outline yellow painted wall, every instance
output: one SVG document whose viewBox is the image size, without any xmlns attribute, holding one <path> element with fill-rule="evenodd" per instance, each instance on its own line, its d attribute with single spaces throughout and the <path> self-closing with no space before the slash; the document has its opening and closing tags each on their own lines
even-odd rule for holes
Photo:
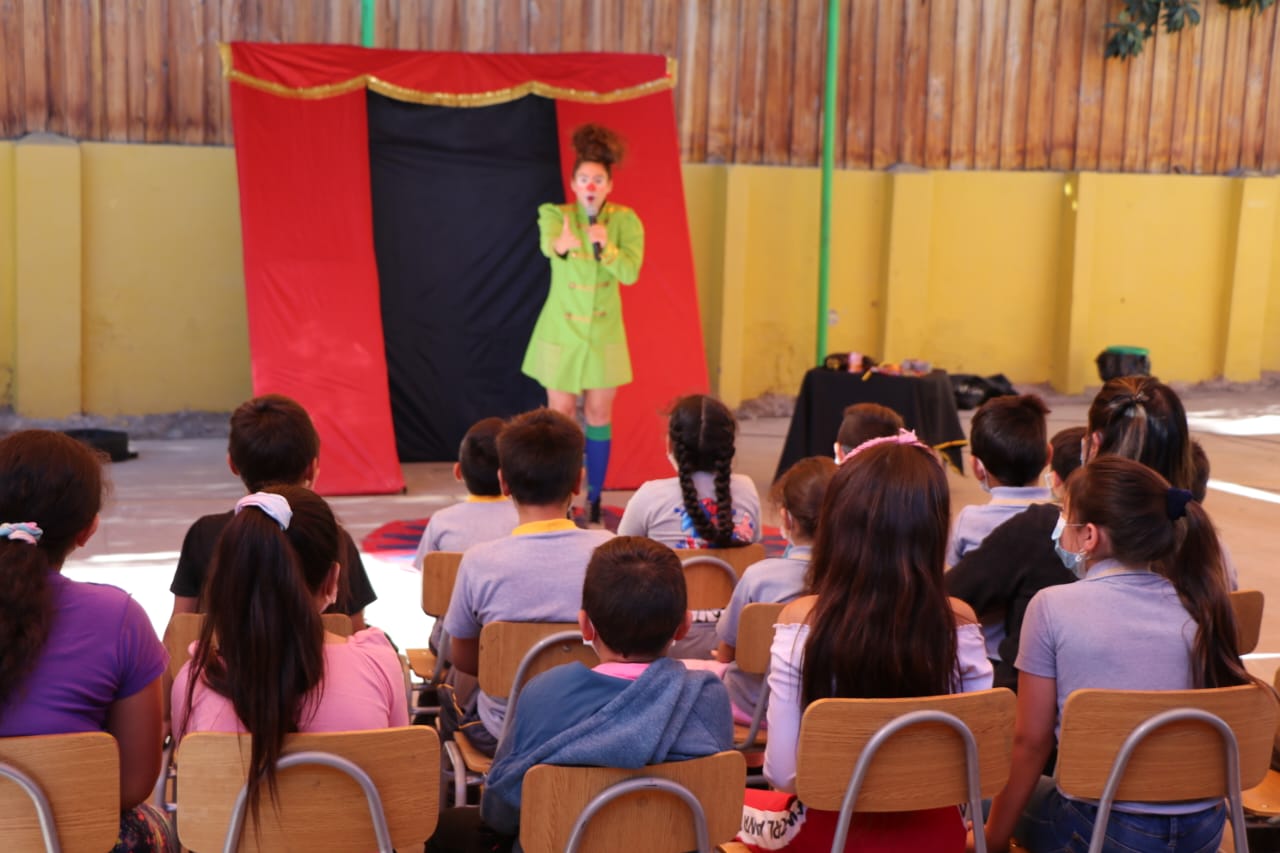
<svg viewBox="0 0 1280 853">
<path fill-rule="evenodd" d="M 151 413 L 189 409 L 219 411 L 233 408 L 252 394 L 234 151 L 225 148 L 84 144 L 84 310 L 85 410 L 96 414 Z"/>
<path fill-rule="evenodd" d="M 1097 383 L 1092 359 L 1107 344 L 1149 346 L 1156 372 L 1167 381 L 1190 381 L 1280 368 L 1280 179 L 1091 174 L 906 172 L 838 172 L 835 176 L 829 351 L 857 350 L 892 360 L 917 356 L 956 372 L 1005 372 L 1016 382 L 1052 381 L 1066 392 Z M 0 146 L 0 402 L 29 415 L 157 413 L 188 409 L 229 410 L 251 393 L 234 154 L 226 148 L 89 144 L 29 139 Z M 768 392 L 794 393 L 815 358 L 819 176 L 817 170 L 745 166 L 689 165 L 684 180 L 711 384 L 731 404 Z M 54 389 L 58 398 L 23 397 L 21 377 L 27 389 Z"/>
<path fill-rule="evenodd" d="M 12 399 L 12 384 L 17 336 L 16 313 L 15 196 L 14 146 L 13 142 L 0 142 L 0 405 L 4 405 Z"/>
</svg>

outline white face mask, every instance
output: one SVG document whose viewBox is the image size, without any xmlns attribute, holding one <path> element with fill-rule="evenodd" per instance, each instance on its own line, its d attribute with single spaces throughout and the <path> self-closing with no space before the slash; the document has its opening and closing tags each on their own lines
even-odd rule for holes
<svg viewBox="0 0 1280 853">
<path fill-rule="evenodd" d="M 1064 518 L 1060 515 L 1057 523 L 1051 535 L 1055 551 L 1065 567 L 1073 573 L 1077 579 L 1082 579 L 1087 573 L 1086 559 L 1087 555 L 1085 552 L 1072 552 L 1065 549 L 1060 542 L 1060 538 L 1067 525 Z"/>
</svg>

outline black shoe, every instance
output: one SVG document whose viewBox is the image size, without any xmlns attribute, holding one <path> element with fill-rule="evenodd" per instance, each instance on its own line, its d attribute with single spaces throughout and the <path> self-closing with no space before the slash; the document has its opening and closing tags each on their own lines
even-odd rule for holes
<svg viewBox="0 0 1280 853">
<path fill-rule="evenodd" d="M 601 498 L 596 498 L 588 502 L 588 524 L 601 524 L 602 514 Z"/>
</svg>

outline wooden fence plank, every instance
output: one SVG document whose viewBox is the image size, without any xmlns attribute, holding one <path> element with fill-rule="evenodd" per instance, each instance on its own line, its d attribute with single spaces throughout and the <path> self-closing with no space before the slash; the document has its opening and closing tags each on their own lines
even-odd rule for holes
<svg viewBox="0 0 1280 853">
<path fill-rule="evenodd" d="M 431 50 L 443 51 L 460 49 L 462 42 L 462 26 L 457 5 L 453 0 L 440 0 L 430 6 L 430 28 Z"/>
<path fill-rule="evenodd" d="M 115 142 L 125 142 L 129 139 L 128 78 L 129 68 L 126 55 L 128 40 L 128 9 L 126 0 L 104 0 L 99 43 L 103 73 L 102 105 L 103 138 Z"/>
<path fill-rule="evenodd" d="M 713 0 L 709 4 L 711 8 L 710 35 L 710 55 L 724 60 L 711 63 L 708 75 L 706 160 L 713 163 L 734 162 L 732 125 L 736 100 L 735 93 L 738 82 L 738 69 L 734 52 L 739 4 L 736 0 Z"/>
<path fill-rule="evenodd" d="M 1098 140 L 1098 170 L 1106 172 L 1120 171 L 1123 165 L 1125 146 L 1125 124 L 1131 64 L 1140 61 L 1140 57 L 1123 62 L 1113 60 L 1104 62 L 1100 115 L 1100 128 Z"/>
<path fill-rule="evenodd" d="M 1198 174 L 1211 173 L 1215 167 L 1219 136 L 1219 121 L 1221 114 L 1222 87 L 1225 71 L 1226 49 L 1228 23 L 1226 9 L 1215 2 L 1205 7 L 1202 23 L 1197 29 L 1197 34 L 1202 35 L 1201 48 L 1200 86 L 1195 126 L 1195 152 L 1193 162 L 1193 171 Z"/>
<path fill-rule="evenodd" d="M 167 136 L 169 140 L 190 144 L 203 141 L 203 118 L 205 107 L 203 21 L 201 0 L 173 0 L 167 4 L 169 10 L 168 44 L 170 51 L 168 70 L 171 76 L 171 96 Z"/>
<path fill-rule="evenodd" d="M 49 100 L 47 64 L 49 43 L 44 5 L 40 0 L 24 0 L 22 7 L 22 49 L 24 101 L 26 119 L 25 126 L 26 132 L 41 132 L 49 129 Z"/>
<path fill-rule="evenodd" d="M 45 5 L 45 22 L 47 37 L 45 48 L 48 78 L 48 131 L 57 134 L 67 134 L 66 39 L 63 0 L 49 0 Z"/>
<path fill-rule="evenodd" d="M 1170 167 L 1170 151 L 1179 57 L 1177 46 L 1177 36 L 1157 32 L 1152 48 L 1153 60 L 1148 113 L 1145 119 L 1147 126 L 1146 162 L 1145 169 L 1152 172 L 1168 172 Z"/>
<path fill-rule="evenodd" d="M 923 166 L 933 169 L 948 168 L 951 157 L 951 132 L 953 109 L 953 85 L 956 57 L 956 0 L 935 0 L 930 4 L 927 112 Z"/>
<path fill-rule="evenodd" d="M 1280 169 L 1280 63 L 1274 54 L 1280 49 L 1280 20 L 1274 23 L 1276 31 L 1272 39 L 1271 60 L 1267 85 L 1265 116 L 1265 131 L 1262 144 L 1261 169 L 1267 172 L 1273 172 Z M 1280 18 L 1280 14 L 1271 16 Z"/>
<path fill-rule="evenodd" d="M 683 3 L 679 62 L 687 88 L 678 113 L 682 152 L 685 157 L 695 162 L 706 162 L 707 146 L 707 92 L 711 20 L 709 3 Z"/>
<path fill-rule="evenodd" d="M 1104 50 L 1106 35 L 1105 25 L 1113 10 L 1107 0 L 1086 0 L 1085 18 L 1082 33 L 1082 43 L 1078 121 L 1075 152 L 1075 168 L 1084 171 L 1098 170 L 1100 161 L 1100 134 L 1101 130 L 1105 71 Z"/>
<path fill-rule="evenodd" d="M 53 5 L 59 6 L 62 32 L 61 90 L 63 94 L 62 107 L 63 126 L 60 132 L 77 139 L 88 137 L 91 130 L 89 110 L 92 83 L 89 62 L 89 0 L 54 0 Z"/>
<path fill-rule="evenodd" d="M 999 165 L 1000 127 L 1004 95 L 1004 44 L 1008 21 L 1008 0 L 981 0 L 981 20 L 978 42 L 978 68 L 976 92 L 974 167 L 978 169 L 993 169 Z"/>
<path fill-rule="evenodd" d="M 589 50 L 588 18 L 583 13 L 583 3 L 579 0 L 563 0 L 561 11 L 561 50 L 567 52 L 575 52 Z"/>
<path fill-rule="evenodd" d="M 763 124 L 762 162 L 775 165 L 785 165 L 790 162 L 791 146 L 791 123 L 794 93 L 792 84 L 797 34 L 795 24 L 795 6 L 791 4 L 769 3 L 767 29 L 768 43 L 765 58 L 765 107 L 761 120 Z"/>
<path fill-rule="evenodd" d="M 12 138 L 25 134 L 27 122 L 24 79 L 25 49 L 23 35 L 23 6 L 20 0 L 0 0 L 0 73 L 4 74 L 0 82 L 0 138 Z"/>
<path fill-rule="evenodd" d="M 736 93 L 732 116 L 733 162 L 759 162 L 763 153 L 762 115 L 765 110 L 766 89 L 764 76 L 767 65 L 767 29 L 769 0 L 741 0 L 737 57 Z"/>
<path fill-rule="evenodd" d="M 1030 55 L 1026 105 L 1025 169 L 1040 170 L 1048 168 L 1050 160 L 1054 98 L 1054 77 L 1058 70 L 1053 66 L 1057 50 L 1059 9 L 1057 4 L 1041 2 L 1035 4 L 1031 26 Z"/>
<path fill-rule="evenodd" d="M 1184 31 L 1177 36 L 1177 53 L 1178 57 L 1170 141 L 1170 171 L 1177 173 L 1189 173 L 1194 169 L 1196 123 L 1200 84 L 1200 55 L 1203 32 L 1200 27 Z"/>
<path fill-rule="evenodd" d="M 674 58 L 679 55 L 680 33 L 680 0 L 652 0 L 652 13 L 651 22 L 648 28 L 650 37 L 646 49 L 651 52 Z M 677 81 L 676 100 L 680 101 L 681 93 L 689 82 L 684 80 L 685 70 L 681 64 L 677 66 Z"/>
<path fill-rule="evenodd" d="M 1220 112 L 1217 154 L 1212 170 L 1218 174 L 1240 167 L 1241 151 L 1248 70 L 1251 24 L 1257 21 L 1257 15 L 1236 14 L 1228 16 L 1228 28 L 1221 95 L 1218 100 Z"/>
<path fill-rule="evenodd" d="M 871 168 L 874 160 L 876 120 L 893 121 L 892 104 L 888 116 L 875 116 L 877 84 L 892 82 L 879 80 L 877 62 L 880 51 L 878 24 L 878 11 L 884 11 L 876 3 L 853 3 L 847 22 L 841 21 L 842 31 L 849 34 L 840 41 L 848 46 L 842 56 L 840 80 L 841 91 L 838 96 L 842 114 L 838 116 L 837 135 L 843 126 L 845 138 L 838 155 L 844 168 Z M 819 75 L 814 93 L 821 104 L 823 98 L 822 83 L 823 77 Z M 886 76 L 892 76 L 892 69 L 885 69 Z"/>
<path fill-rule="evenodd" d="M 1030 52 L 1033 48 L 1032 33 L 1032 0 L 1010 0 L 1005 41 L 1004 72 L 1004 98 L 1001 116 L 999 167 L 1004 170 L 1018 170 L 1025 167 L 1027 158 L 1028 102 L 1030 79 Z"/>
<path fill-rule="evenodd" d="M 925 143 L 927 135 L 930 34 L 930 13 L 927 6 L 916 3 L 905 3 L 903 7 L 903 48 L 900 122 L 901 130 L 897 162 L 923 166 L 925 159 Z"/>
<path fill-rule="evenodd" d="M 881 169 L 900 161 L 899 147 L 902 113 L 902 57 L 904 46 L 902 3 L 881 4 L 876 20 L 876 31 L 874 67 L 875 84 L 874 89 L 872 132 L 872 168 Z"/>
<path fill-rule="evenodd" d="M 1142 54 L 1129 62 L 1126 100 L 1123 119 L 1121 167 L 1126 172 L 1146 170 L 1146 164 L 1154 67 L 1156 56 L 1156 39 L 1150 39 Z"/>
<path fill-rule="evenodd" d="M 1254 18 L 1251 22 L 1245 98 L 1242 119 L 1241 151 L 1239 163 L 1242 168 L 1253 170 L 1262 170 L 1264 140 L 1267 129 L 1265 124 L 1269 74 L 1274 61 L 1273 52 L 1277 25 L 1280 15 L 1272 14 Z"/>
<path fill-rule="evenodd" d="M 791 102 L 791 117 L 792 125 L 790 163 L 797 165 L 816 165 L 820 162 L 823 66 L 826 40 L 825 14 L 826 4 L 820 0 L 796 0 L 796 48 L 793 78 L 794 96 Z"/>
<path fill-rule="evenodd" d="M 634 53 L 652 52 L 651 41 L 651 29 L 654 19 L 654 0 L 633 0 L 622 4 L 622 10 L 619 16 L 621 32 L 620 34 L 621 42 L 620 48 L 623 52 Z"/>
<path fill-rule="evenodd" d="M 145 123 L 143 140 L 149 142 L 164 142 L 170 140 L 168 118 L 169 110 L 168 37 L 168 4 L 145 3 L 144 44 L 145 72 Z"/>
<path fill-rule="evenodd" d="M 1051 169 L 1066 171 L 1076 168 L 1076 143 L 1079 125 L 1081 74 L 1081 61 L 1084 49 L 1084 26 L 1087 9 L 1084 3 L 1063 3 L 1059 5 L 1058 34 L 1055 45 L 1055 69 L 1052 87 L 1053 104 L 1049 150 L 1049 165 Z"/>
<path fill-rule="evenodd" d="M 106 70 L 104 51 L 104 20 L 106 0 L 88 0 L 87 55 L 89 81 L 87 111 L 88 124 L 87 133 L 88 138 L 99 140 L 107 138 L 106 118 L 107 94 Z"/>
<path fill-rule="evenodd" d="M 561 0 L 530 0 L 528 32 L 529 32 L 529 51 L 533 53 L 553 53 L 561 50 Z"/>
<path fill-rule="evenodd" d="M 958 0 L 956 22 L 954 77 L 951 131 L 951 168 L 965 169 L 974 167 L 975 157 L 975 132 L 977 104 L 978 44 L 981 21 L 981 8 L 978 3 L 967 0 Z"/>
</svg>

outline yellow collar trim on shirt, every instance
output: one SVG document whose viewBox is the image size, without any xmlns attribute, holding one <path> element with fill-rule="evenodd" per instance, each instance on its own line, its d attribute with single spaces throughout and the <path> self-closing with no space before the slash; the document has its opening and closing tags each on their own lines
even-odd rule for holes
<svg viewBox="0 0 1280 853">
<path fill-rule="evenodd" d="M 471 503 L 495 503 L 510 500 L 507 496 L 500 495 L 496 496 L 489 496 L 468 494 L 466 498 L 466 502 Z"/>
<path fill-rule="evenodd" d="M 576 523 L 566 518 L 530 522 L 519 525 L 512 530 L 512 536 L 565 531 L 577 529 Z"/>
</svg>

